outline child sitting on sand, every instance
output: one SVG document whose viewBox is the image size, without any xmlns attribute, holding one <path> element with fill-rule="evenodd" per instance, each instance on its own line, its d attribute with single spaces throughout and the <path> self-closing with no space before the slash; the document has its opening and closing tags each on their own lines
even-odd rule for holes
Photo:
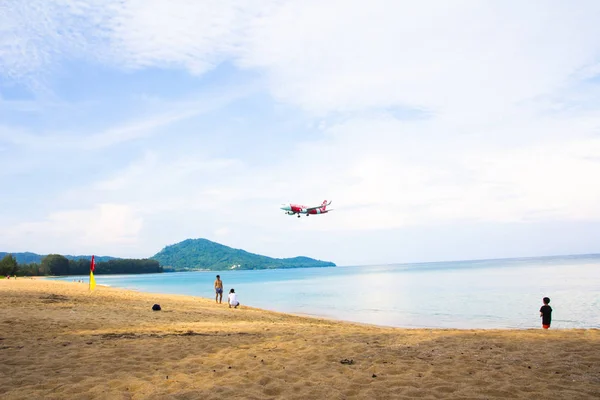
<svg viewBox="0 0 600 400">
<path fill-rule="evenodd" d="M 550 301 L 549 297 L 544 297 L 543 300 L 543 304 L 544 304 L 540 309 L 540 315 L 542 318 L 542 325 L 543 329 L 548 329 L 550 326 L 551 322 L 551 318 L 552 308 L 548 305 Z"/>
<path fill-rule="evenodd" d="M 239 304 L 239 302 L 237 299 L 237 295 L 234 290 L 235 289 L 231 288 L 228 297 L 229 308 L 231 308 L 233 305 L 235 309 L 236 308 L 237 308 Z"/>
</svg>

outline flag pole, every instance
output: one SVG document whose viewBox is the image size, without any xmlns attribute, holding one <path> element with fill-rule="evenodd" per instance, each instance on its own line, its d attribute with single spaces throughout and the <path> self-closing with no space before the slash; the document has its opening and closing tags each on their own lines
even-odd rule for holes
<svg viewBox="0 0 600 400">
<path fill-rule="evenodd" d="M 96 285 L 93 273 L 95 270 L 95 264 L 94 255 L 92 255 L 90 269 L 89 288 L 90 292 L 94 290 Z"/>
</svg>

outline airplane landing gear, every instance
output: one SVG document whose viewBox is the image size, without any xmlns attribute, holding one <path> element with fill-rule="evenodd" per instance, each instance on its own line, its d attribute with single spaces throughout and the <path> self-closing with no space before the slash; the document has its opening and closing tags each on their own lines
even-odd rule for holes
<svg viewBox="0 0 600 400">
<path fill-rule="evenodd" d="M 299 214 L 296 216 L 299 218 L 302 216 Z"/>
</svg>

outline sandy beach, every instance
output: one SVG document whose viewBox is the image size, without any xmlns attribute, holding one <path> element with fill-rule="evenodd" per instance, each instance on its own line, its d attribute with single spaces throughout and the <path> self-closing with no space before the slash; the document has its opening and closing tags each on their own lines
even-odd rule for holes
<svg viewBox="0 0 600 400">
<path fill-rule="evenodd" d="M 600 334 L 599 330 L 446 330 L 385 328 L 270 312 L 245 306 L 234 310 L 208 299 L 186 296 L 148 294 L 99 286 L 90 294 L 87 284 L 19 278 L 0 281 L 0 398 L 5 399 L 270 399 L 333 399 L 446 398 L 469 399 L 504 398 L 592 399 L 600 397 Z M 152 312 L 153 303 L 161 304 L 162 311 Z"/>
</svg>

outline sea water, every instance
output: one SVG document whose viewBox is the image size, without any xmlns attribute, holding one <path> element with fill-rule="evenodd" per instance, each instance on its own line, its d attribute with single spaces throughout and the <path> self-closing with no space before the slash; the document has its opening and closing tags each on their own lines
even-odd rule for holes
<svg viewBox="0 0 600 400">
<path fill-rule="evenodd" d="M 600 255 L 578 256 L 387 265 L 265 270 L 243 270 L 126 275 L 95 275 L 97 284 L 155 293 L 180 294 L 214 298 L 213 284 L 216 274 L 220 275 L 224 285 L 223 302 L 224 307 L 230 288 L 234 288 L 242 305 L 277 311 L 395 327 L 460 328 L 541 328 L 539 312 L 544 296 L 550 297 L 552 310 L 552 329 L 569 328 L 600 328 Z M 68 281 L 84 279 L 87 284 L 88 275 L 56 278 Z"/>
</svg>

